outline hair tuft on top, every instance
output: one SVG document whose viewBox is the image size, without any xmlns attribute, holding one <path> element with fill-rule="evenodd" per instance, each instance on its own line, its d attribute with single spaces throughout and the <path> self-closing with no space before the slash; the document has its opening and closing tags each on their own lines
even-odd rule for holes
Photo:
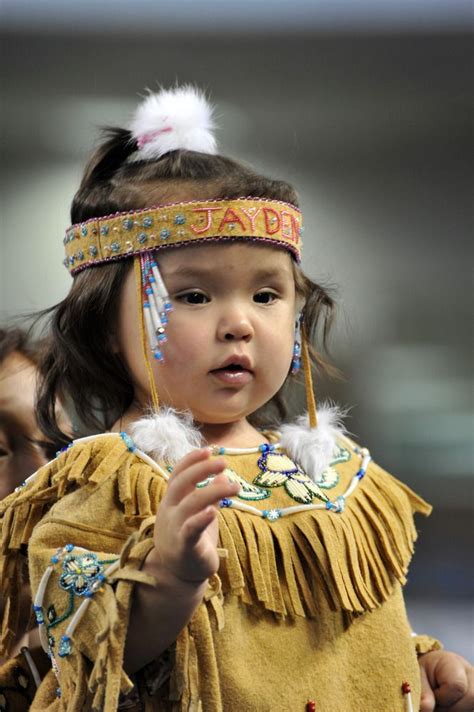
<svg viewBox="0 0 474 712">
<path fill-rule="evenodd" d="M 218 152 L 214 134 L 213 107 L 199 89 L 190 85 L 184 86 L 149 94 L 137 109 L 130 125 L 131 134 L 137 142 L 138 149 L 135 160 L 156 160 L 168 152 L 180 149 L 211 154 Z"/>
</svg>

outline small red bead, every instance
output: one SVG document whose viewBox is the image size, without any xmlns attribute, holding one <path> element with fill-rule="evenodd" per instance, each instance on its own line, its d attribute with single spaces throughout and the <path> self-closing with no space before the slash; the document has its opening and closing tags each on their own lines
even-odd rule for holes
<svg viewBox="0 0 474 712">
<path fill-rule="evenodd" d="M 306 705 L 306 712 L 316 712 L 316 703 L 313 701 L 308 701 Z"/>
<path fill-rule="evenodd" d="M 411 692 L 411 688 L 409 683 L 407 682 L 403 682 L 401 688 L 404 695 L 408 694 Z"/>
</svg>

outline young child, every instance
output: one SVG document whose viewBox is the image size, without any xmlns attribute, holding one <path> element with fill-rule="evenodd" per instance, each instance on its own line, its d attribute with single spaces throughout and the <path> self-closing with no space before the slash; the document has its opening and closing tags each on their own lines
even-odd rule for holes
<svg viewBox="0 0 474 712">
<path fill-rule="evenodd" d="M 63 451 L 2 504 L 2 590 L 8 599 L 1 638 L 6 649 L 14 635 L 21 565 L 27 551 L 36 619 L 52 668 L 37 691 L 31 710 L 194 710 L 285 711 L 418 710 L 420 702 L 420 656 L 427 709 L 434 709 L 434 688 L 438 703 L 459 711 L 472 702 L 466 680 L 467 663 L 427 637 L 411 634 L 401 592 L 416 536 L 412 513 L 429 514 L 430 506 L 372 462 L 368 451 L 345 437 L 336 407 L 316 408 L 311 383 L 310 342 L 319 326 L 326 330 L 334 305 L 326 292 L 303 274 L 299 266 L 302 226 L 295 190 L 285 182 L 266 179 L 243 165 L 215 153 L 211 111 L 202 95 L 189 87 L 149 96 L 138 110 L 130 130 L 115 129 L 91 159 L 72 207 L 72 223 L 65 237 L 66 265 L 75 278 L 69 295 L 52 312 L 51 349 L 45 359 L 38 405 L 42 427 L 49 437 L 64 442 Z M 309 415 L 292 424 L 282 424 L 286 414 L 283 390 L 303 367 Z M 56 422 L 54 403 L 59 394 L 91 431 L 107 430 L 69 443 Z"/>
</svg>

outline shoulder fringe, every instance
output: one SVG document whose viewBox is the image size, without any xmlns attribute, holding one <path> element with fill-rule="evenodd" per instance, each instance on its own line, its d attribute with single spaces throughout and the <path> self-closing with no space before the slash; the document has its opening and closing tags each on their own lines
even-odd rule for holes
<svg viewBox="0 0 474 712">
<path fill-rule="evenodd" d="M 354 615 L 372 610 L 388 599 L 397 581 L 403 584 L 416 539 L 413 512 L 429 514 L 431 508 L 408 488 L 371 463 L 361 484 L 347 500 L 344 513 L 338 514 L 324 510 L 306 511 L 295 517 L 283 517 L 272 523 L 253 515 L 227 508 L 220 513 L 220 544 L 227 552 L 219 571 L 223 592 L 238 595 L 244 603 L 286 616 L 314 617 L 318 614 L 318 598 L 323 595 L 332 610 L 342 610 Z M 152 468 L 128 449 L 120 437 L 111 435 L 77 444 L 43 469 L 27 487 L 1 503 L 0 512 L 3 516 L 1 573 L 3 597 L 6 601 L 1 642 L 4 649 L 14 640 L 21 566 L 24 561 L 24 551 L 34 526 L 57 499 L 78 487 L 93 483 L 98 485 L 109 477 L 115 477 L 118 497 L 124 512 L 124 537 L 155 513 L 167 484 Z M 92 710 L 116 709 L 119 694 L 130 689 L 130 681 L 122 670 L 123 650 L 133 585 L 141 576 L 140 567 L 152 539 L 141 539 L 147 531 L 136 532 L 123 550 L 120 569 L 116 573 L 116 592 L 107 584 L 103 599 L 104 629 L 97 639 L 97 653 L 92 668 L 82 655 L 71 655 L 67 662 L 71 667 L 63 699 L 68 711 L 80 710 L 86 693 Z M 197 709 L 202 702 L 205 709 L 221 710 L 219 684 L 212 642 L 212 628 L 222 623 L 211 621 L 216 612 L 209 601 L 198 610 L 190 623 L 177 639 L 175 664 L 170 685 L 170 698 L 174 710 Z M 203 669 L 209 677 L 204 685 Z"/>
<path fill-rule="evenodd" d="M 79 638 L 74 638 L 74 653 L 61 660 L 61 694 L 59 709 L 69 712 L 116 710 L 121 692 L 126 695 L 132 688 L 132 683 L 123 670 L 123 656 L 133 588 L 136 581 L 153 585 L 154 581 L 140 571 L 144 559 L 153 546 L 152 531 L 156 510 L 166 485 L 150 466 L 128 450 L 121 438 L 112 435 L 76 444 L 39 471 L 27 487 L 11 495 L 0 504 L 0 513 L 3 517 L 0 568 L 3 599 L 6 603 L 2 631 L 2 655 L 6 656 L 15 639 L 22 568 L 26 559 L 26 547 L 34 527 L 59 498 L 89 483 L 98 485 L 109 477 L 116 477 L 118 497 L 123 507 L 125 523 L 137 530 L 130 535 L 120 551 L 120 566 L 101 589 L 101 594 L 92 599 L 91 610 L 103 624 L 95 640 L 94 659 L 91 666 L 91 651 L 85 649 Z M 222 712 L 217 666 L 212 643 L 212 616 L 223 619 L 219 604 L 212 598 L 203 606 L 199 607 L 188 626 L 180 634 L 176 642 L 175 663 L 169 687 L 169 698 L 174 712 L 205 709 Z M 33 701 L 32 710 L 38 709 Z"/>
<path fill-rule="evenodd" d="M 71 492 L 90 483 L 99 484 L 109 477 L 116 477 L 119 496 L 125 515 L 125 524 L 132 527 L 155 512 L 165 483 L 151 468 L 129 451 L 120 437 L 115 434 L 77 443 L 38 471 L 27 486 L 10 495 L 0 503 L 1 548 L 0 553 L 0 595 L 6 603 L 4 607 L 0 643 L 0 656 L 7 656 L 16 637 L 18 624 L 20 592 L 22 584 L 22 571 L 26 561 L 28 543 L 34 528 L 55 502 Z M 129 533 L 128 529 L 124 534 L 125 539 Z"/>
</svg>

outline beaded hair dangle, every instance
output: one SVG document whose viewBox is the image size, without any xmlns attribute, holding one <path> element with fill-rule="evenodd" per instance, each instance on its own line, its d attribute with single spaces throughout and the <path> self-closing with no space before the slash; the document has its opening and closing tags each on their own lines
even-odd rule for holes
<svg viewBox="0 0 474 712">
<path fill-rule="evenodd" d="M 168 323 L 168 314 L 173 308 L 155 259 L 148 251 L 140 255 L 140 261 L 142 284 L 142 305 L 149 345 L 155 359 L 159 361 L 164 361 L 162 347 L 166 340 L 166 327 Z"/>
<path fill-rule="evenodd" d="M 168 322 L 168 314 L 172 307 L 171 302 L 154 257 L 148 252 L 135 256 L 134 261 L 134 268 L 142 352 L 148 377 L 152 403 L 155 410 L 159 410 L 159 399 L 149 355 L 150 349 L 155 359 L 164 362 L 162 347 L 166 340 L 166 326 Z"/>
</svg>

